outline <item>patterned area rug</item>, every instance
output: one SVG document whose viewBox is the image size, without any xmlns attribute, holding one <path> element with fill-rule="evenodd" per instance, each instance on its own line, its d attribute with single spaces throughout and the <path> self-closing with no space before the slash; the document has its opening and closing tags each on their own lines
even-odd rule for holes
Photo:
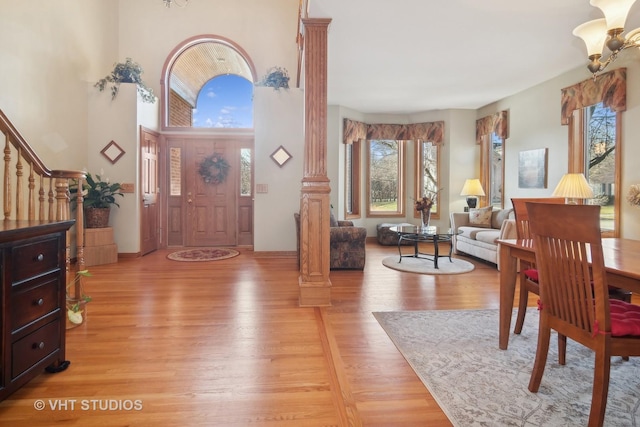
<svg viewBox="0 0 640 427">
<path fill-rule="evenodd" d="M 452 258 L 451 263 L 447 257 L 441 257 L 438 262 L 439 269 L 435 269 L 432 261 L 428 259 L 408 257 L 402 258 L 402 262 L 399 262 L 399 255 L 385 257 L 382 261 L 383 265 L 389 268 L 401 271 L 422 274 L 440 275 L 447 274 L 457 274 L 466 273 L 474 270 L 474 265 L 468 261 Z"/>
<path fill-rule="evenodd" d="M 591 351 L 570 340 L 567 349 L 567 363 L 564 367 L 557 363 L 557 335 L 552 334 L 549 354 L 539 393 L 528 392 L 528 384 L 536 352 L 538 312 L 533 307 L 528 311 L 522 335 L 511 334 L 507 351 L 498 350 L 498 310 L 379 312 L 373 314 L 455 426 L 563 426 L 586 426 L 591 403 L 594 357 Z M 640 422 L 640 358 L 632 358 L 626 362 L 614 356 L 611 363 L 611 377 L 604 426 L 637 426 Z"/>
<path fill-rule="evenodd" d="M 201 248 L 199 249 L 195 249 L 181 250 L 167 255 L 168 259 L 176 261 L 193 262 L 216 261 L 231 258 L 240 255 L 238 251 L 232 249 L 220 248 Z"/>
</svg>

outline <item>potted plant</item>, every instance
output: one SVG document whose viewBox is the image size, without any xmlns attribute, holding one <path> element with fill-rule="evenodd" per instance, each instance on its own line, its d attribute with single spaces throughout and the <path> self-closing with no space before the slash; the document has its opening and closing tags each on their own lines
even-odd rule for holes
<svg viewBox="0 0 640 427">
<path fill-rule="evenodd" d="M 85 294 L 82 285 L 82 277 L 87 277 L 91 276 L 88 270 L 81 270 L 76 272 L 75 279 L 66 286 L 66 311 L 67 315 L 66 322 L 66 328 L 69 329 L 81 325 L 86 318 L 86 306 L 92 299 L 91 297 Z"/>
<path fill-rule="evenodd" d="M 126 58 L 125 63 L 118 63 L 114 64 L 114 68 L 111 73 L 98 81 L 94 86 L 100 90 L 101 92 L 104 91 L 108 84 L 111 83 L 110 88 L 113 100 L 118 94 L 120 83 L 137 83 L 137 89 L 143 101 L 149 103 L 155 103 L 156 98 L 152 89 L 147 86 L 142 80 L 141 75 L 144 72 L 141 66 L 130 58 Z"/>
<path fill-rule="evenodd" d="M 116 200 L 116 196 L 124 196 L 121 191 L 122 187 L 120 183 L 110 183 L 108 178 L 104 181 L 99 174 L 94 177 L 88 172 L 82 187 L 83 204 L 85 223 L 85 228 L 103 228 L 108 226 L 110 210 L 113 205 L 120 207 Z M 74 194 L 73 201 L 77 200 L 77 193 L 78 189 L 77 185 L 69 189 Z"/>
<path fill-rule="evenodd" d="M 280 88 L 289 89 L 289 82 L 290 78 L 288 72 L 285 68 L 279 67 L 273 67 L 268 70 L 266 75 L 258 82 L 258 86 L 271 87 L 278 91 Z"/>
</svg>

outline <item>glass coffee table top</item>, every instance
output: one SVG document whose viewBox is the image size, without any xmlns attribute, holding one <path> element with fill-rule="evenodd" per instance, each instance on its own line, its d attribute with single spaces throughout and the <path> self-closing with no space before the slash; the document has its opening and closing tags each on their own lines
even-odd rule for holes
<svg viewBox="0 0 640 427">
<path fill-rule="evenodd" d="M 390 227 L 390 231 L 394 231 L 399 234 L 398 243 L 398 250 L 400 258 L 399 262 L 401 263 L 403 257 L 422 258 L 434 262 L 434 268 L 438 269 L 438 261 L 440 257 L 448 257 L 451 263 L 451 258 L 453 246 L 451 241 L 454 234 L 450 228 L 441 230 L 436 226 L 427 226 L 429 227 L 400 225 Z M 433 243 L 433 253 L 421 252 L 419 246 L 422 243 Z M 402 251 L 403 242 L 410 242 L 414 249 L 412 254 L 403 254 Z M 440 254 L 440 244 L 444 242 L 449 244 L 449 250 L 447 254 Z"/>
</svg>

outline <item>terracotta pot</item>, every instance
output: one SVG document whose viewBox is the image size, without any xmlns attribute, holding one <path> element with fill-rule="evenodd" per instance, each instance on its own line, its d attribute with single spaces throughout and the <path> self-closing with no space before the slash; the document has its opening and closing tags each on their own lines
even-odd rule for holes
<svg viewBox="0 0 640 427">
<path fill-rule="evenodd" d="M 109 222 L 110 208 L 87 208 L 84 210 L 85 228 L 104 228 L 109 226 Z"/>
</svg>

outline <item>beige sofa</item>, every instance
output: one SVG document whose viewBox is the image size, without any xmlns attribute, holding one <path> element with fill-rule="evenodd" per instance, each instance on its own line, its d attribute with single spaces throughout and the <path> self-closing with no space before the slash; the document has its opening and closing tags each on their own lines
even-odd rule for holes
<svg viewBox="0 0 640 427">
<path fill-rule="evenodd" d="M 491 214 L 491 222 L 490 227 L 481 227 L 470 225 L 469 213 L 465 212 L 462 213 L 454 212 L 450 214 L 451 228 L 453 232 L 460 231 L 460 234 L 454 235 L 452 242 L 454 254 L 462 253 L 476 257 L 494 264 L 499 268 L 498 239 L 517 239 L 513 209 L 494 209 Z"/>
</svg>

